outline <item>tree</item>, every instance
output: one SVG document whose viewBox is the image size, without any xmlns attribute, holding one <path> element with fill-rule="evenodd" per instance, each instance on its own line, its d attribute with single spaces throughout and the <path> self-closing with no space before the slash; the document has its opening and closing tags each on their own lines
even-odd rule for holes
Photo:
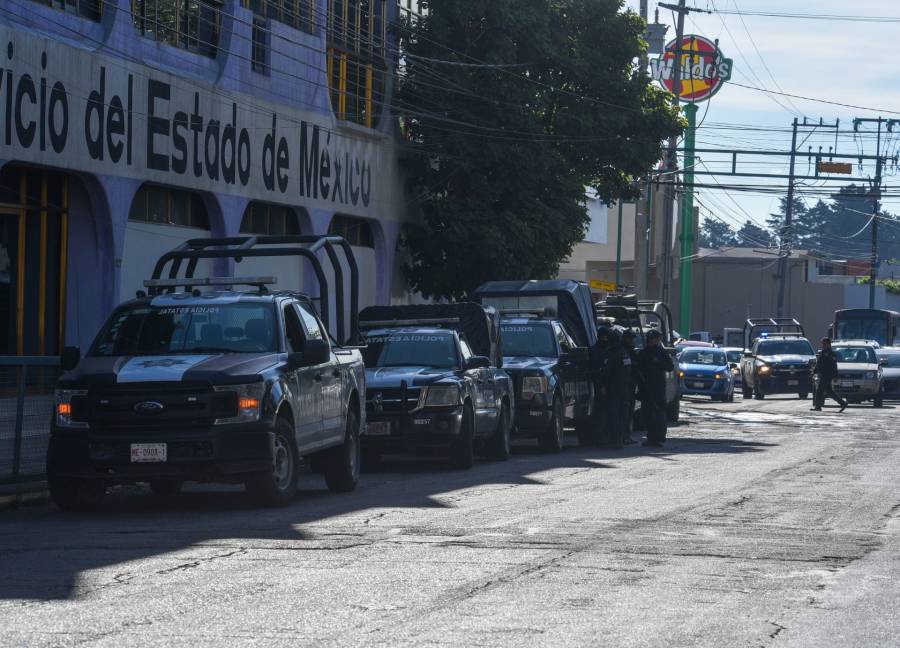
<svg viewBox="0 0 900 648">
<path fill-rule="evenodd" d="M 703 223 L 700 230 L 698 245 L 702 248 L 717 249 L 736 245 L 736 234 L 733 228 L 726 223 L 714 219 L 706 218 Z"/>
<path fill-rule="evenodd" d="M 779 203 L 780 207 L 778 213 L 770 214 L 770 218 L 766 221 L 773 240 L 780 245 L 786 234 L 783 230 L 786 219 L 788 201 L 786 197 L 781 197 Z M 806 214 L 807 210 L 806 204 L 799 198 L 795 197 L 792 201 L 793 206 L 792 213 L 792 234 L 791 241 L 793 250 L 797 248 L 797 243 L 803 234 L 800 225 L 800 219 Z"/>
<path fill-rule="evenodd" d="M 429 297 L 461 297 L 486 280 L 555 277 L 559 264 L 583 238 L 588 221 L 584 189 L 591 185 L 607 203 L 640 195 L 634 183 L 660 159 L 660 142 L 683 129 L 683 122 L 668 98 L 635 63 L 643 48 L 644 23 L 635 13 L 622 11 L 622 0 L 427 0 L 427 16 L 401 26 L 402 76 L 393 106 L 405 125 L 408 142 L 404 165 L 411 195 L 417 197 L 423 223 L 404 237 L 411 259 L 405 270 L 411 285 Z"/>
<path fill-rule="evenodd" d="M 775 242 L 769 231 L 749 220 L 748 219 L 737 233 L 737 246 L 748 248 L 766 248 L 772 246 Z"/>
</svg>

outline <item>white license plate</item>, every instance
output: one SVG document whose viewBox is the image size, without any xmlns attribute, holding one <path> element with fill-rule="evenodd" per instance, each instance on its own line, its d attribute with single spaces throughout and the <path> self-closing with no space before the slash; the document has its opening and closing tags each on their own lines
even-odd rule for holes
<svg viewBox="0 0 900 648">
<path fill-rule="evenodd" d="M 158 463 L 167 461 L 167 444 L 163 443 L 157 443 L 153 444 L 131 444 L 131 463 Z"/>
<path fill-rule="evenodd" d="M 366 426 L 366 435 L 371 436 L 389 436 L 391 432 L 390 422 L 368 422 Z"/>
<path fill-rule="evenodd" d="M 692 387 L 701 389 L 705 387 L 704 383 L 702 382 L 694 382 L 693 384 L 692 382 Z"/>
<path fill-rule="evenodd" d="M 799 380 L 788 380 L 787 383 L 788 386 L 798 386 L 799 384 Z"/>
<path fill-rule="evenodd" d="M 543 416 L 543 412 L 535 410 L 534 410 L 530 412 L 530 415 L 534 417 L 539 417 Z"/>
<path fill-rule="evenodd" d="M 838 383 L 837 383 L 839 387 L 850 388 L 854 387 L 854 382 L 852 381 L 838 381 Z"/>
</svg>

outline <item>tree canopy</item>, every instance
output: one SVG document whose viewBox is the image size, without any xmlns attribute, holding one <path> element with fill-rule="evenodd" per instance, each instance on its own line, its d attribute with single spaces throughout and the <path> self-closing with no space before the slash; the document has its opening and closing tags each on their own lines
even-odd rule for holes
<svg viewBox="0 0 900 648">
<path fill-rule="evenodd" d="M 623 10 L 623 0 L 426 0 L 427 16 L 401 26 L 402 62 L 394 109 L 402 118 L 407 139 L 405 166 L 411 195 L 423 215 L 421 227 L 410 228 L 404 238 L 411 258 L 405 272 L 412 285 L 428 297 L 460 297 L 487 280 L 555 277 L 560 263 L 583 238 L 588 223 L 584 190 L 590 185 L 606 203 L 640 195 L 634 181 L 647 173 L 660 158 L 660 142 L 682 130 L 683 122 L 667 97 L 636 64 L 644 48 L 644 23 L 635 13 Z"/>
</svg>

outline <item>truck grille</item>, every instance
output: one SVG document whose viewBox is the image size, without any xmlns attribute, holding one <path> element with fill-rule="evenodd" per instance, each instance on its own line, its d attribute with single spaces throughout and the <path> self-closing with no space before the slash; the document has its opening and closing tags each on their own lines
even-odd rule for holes
<svg viewBox="0 0 900 648">
<path fill-rule="evenodd" d="M 215 392 L 210 384 L 196 383 L 162 384 L 143 383 L 137 384 L 103 386 L 90 390 L 87 396 L 80 400 L 74 413 L 77 418 L 88 422 L 93 431 L 122 431 L 130 429 L 166 429 L 173 425 L 183 428 L 204 427 L 211 425 L 215 419 L 232 417 L 238 413 L 235 392 Z M 161 406 L 144 408 L 138 406 L 144 403 L 151 403 Z"/>
<path fill-rule="evenodd" d="M 400 388 L 373 388 L 367 389 L 366 404 L 366 414 L 392 414 L 414 410 L 418 402 L 422 388 L 418 387 L 411 387 L 406 390 L 406 401 L 404 409 L 403 395 Z"/>
</svg>

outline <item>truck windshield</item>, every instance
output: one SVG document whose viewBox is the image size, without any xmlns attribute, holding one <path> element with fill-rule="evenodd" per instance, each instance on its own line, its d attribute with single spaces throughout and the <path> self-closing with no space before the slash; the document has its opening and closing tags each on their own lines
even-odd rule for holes
<svg viewBox="0 0 900 648">
<path fill-rule="evenodd" d="M 265 303 L 235 303 L 219 304 L 211 302 L 207 304 L 163 305 L 137 305 L 115 311 L 100 333 L 89 355 L 96 356 L 112 356 L 202 353 L 251 353 L 276 351 L 274 305 Z"/>
<path fill-rule="evenodd" d="M 455 368 L 459 362 L 452 332 L 430 332 L 426 333 L 404 332 L 391 332 L 389 333 L 374 333 L 366 337 L 367 347 L 362 351 L 365 367 L 410 367 Z"/>
<path fill-rule="evenodd" d="M 814 355 L 812 348 L 808 341 L 799 339 L 797 340 L 773 340 L 760 342 L 757 351 L 758 355 L 768 356 L 777 355 L 805 355 L 810 356 Z"/>
<path fill-rule="evenodd" d="M 846 340 L 873 340 L 878 342 L 882 345 L 888 344 L 887 336 L 888 330 L 888 319 L 883 315 L 865 318 L 855 318 L 839 319 L 836 324 L 836 338 Z"/>
<path fill-rule="evenodd" d="M 838 362 L 842 363 L 865 364 L 877 364 L 877 359 L 874 349 L 867 347 L 834 347 L 834 351 Z"/>
<path fill-rule="evenodd" d="M 695 349 L 688 349 L 681 355 L 680 362 L 684 364 L 688 364 L 714 366 L 723 366 L 727 364 L 725 353 L 718 351 Z"/>
<path fill-rule="evenodd" d="M 740 363 L 742 356 L 742 351 L 738 350 L 726 350 L 726 356 L 729 363 Z"/>
<path fill-rule="evenodd" d="M 558 353 L 554 334 L 550 324 L 534 324 L 502 323 L 501 328 L 501 337 L 502 352 L 504 356 L 517 357 L 525 356 L 556 357 Z"/>
</svg>

